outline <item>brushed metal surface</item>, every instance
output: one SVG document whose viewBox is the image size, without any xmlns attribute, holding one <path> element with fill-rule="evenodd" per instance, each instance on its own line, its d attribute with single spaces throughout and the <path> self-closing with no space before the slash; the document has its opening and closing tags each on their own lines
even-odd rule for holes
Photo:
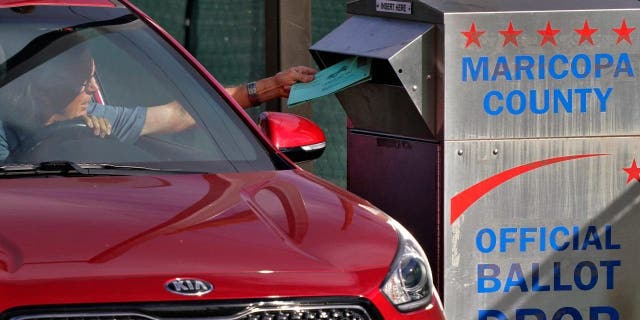
<svg viewBox="0 0 640 320">
<path fill-rule="evenodd" d="M 322 69 L 343 59 L 353 56 L 372 58 L 371 74 L 372 78 L 371 82 L 353 87 L 341 92 L 337 95 L 356 128 L 421 138 L 432 138 L 436 131 L 436 96 L 435 92 L 436 82 L 436 33 L 433 24 L 375 17 L 353 16 L 312 46 L 310 50 L 315 60 Z"/>
<path fill-rule="evenodd" d="M 445 306 L 448 317 L 455 319 L 477 319 L 479 310 L 494 309 L 503 311 L 511 319 L 515 319 L 515 309 L 532 308 L 543 310 L 549 320 L 561 307 L 577 308 L 587 320 L 590 306 L 607 306 L 616 309 L 621 319 L 636 319 L 640 314 L 636 303 L 640 297 L 636 289 L 640 283 L 636 270 L 640 259 L 637 254 L 640 235 L 637 231 L 640 219 L 640 183 L 635 178 L 628 182 L 629 174 L 623 169 L 632 167 L 633 159 L 640 160 L 640 139 L 633 137 L 609 137 L 605 138 L 582 138 L 444 142 L 445 268 Z M 476 240 L 483 229 L 490 229 L 499 235 L 509 228 L 535 228 L 538 232 L 530 232 L 525 235 L 533 241 L 524 243 L 525 250 L 520 250 L 521 240 L 520 233 L 504 233 L 515 241 L 505 244 L 506 251 L 500 252 L 500 244 L 493 250 L 483 252 L 488 246 L 488 236 L 481 237 L 483 245 L 479 246 Z M 483 188 L 484 194 L 476 199 L 455 221 L 450 222 L 454 197 L 468 197 L 467 189 L 492 177 L 500 182 Z M 556 242 L 570 241 L 570 248 L 560 251 L 551 249 L 549 237 L 552 229 L 557 227 L 581 228 L 579 250 L 572 250 L 573 239 L 562 234 L 555 235 Z M 494 264 L 500 268 L 499 278 L 502 283 L 498 292 L 479 292 L 490 283 L 479 284 L 478 267 L 484 264 Z M 575 271 L 583 260 L 596 265 L 596 284 L 587 290 L 580 290 L 574 282 Z M 511 287 L 504 293 L 508 279 L 517 280 L 519 275 L 511 271 L 519 266 L 529 291 L 523 292 L 520 287 Z M 538 168 L 507 178 L 504 172 L 540 161 L 547 161 Z M 582 250 L 586 231 L 589 226 L 596 227 L 602 248 L 598 251 L 593 234 L 589 237 L 593 243 Z M 533 266 L 539 264 L 539 285 L 551 285 L 550 291 L 533 291 Z M 579 276 L 584 285 L 594 279 L 591 269 L 580 269 Z M 600 265 L 604 261 L 620 261 L 622 265 L 611 268 L 612 272 L 608 277 L 606 268 Z M 610 226 L 610 243 L 620 245 L 620 249 L 606 249 L 606 225 Z M 572 286 L 571 290 L 554 290 L 554 275 L 559 279 L 559 283 Z M 552 163 L 554 158 L 592 154 L 588 157 Z M 542 228 L 546 229 L 546 237 L 537 235 Z M 560 271 L 554 272 L 554 263 L 560 263 Z M 541 238 L 547 239 L 546 244 L 541 244 Z M 610 279 L 611 288 L 606 287 Z"/>
<path fill-rule="evenodd" d="M 445 90 L 444 123 L 446 140 L 490 139 L 635 135 L 640 133 L 640 108 L 636 105 L 640 98 L 638 77 L 640 57 L 640 32 L 632 31 L 628 39 L 620 38 L 614 30 L 623 28 L 623 22 L 629 28 L 637 28 L 636 21 L 640 21 L 640 10 L 626 10 L 474 13 L 470 14 L 445 14 Z M 523 31 L 510 43 L 500 32 L 508 32 L 510 22 L 514 31 Z M 589 38 L 582 39 L 576 30 L 583 30 L 586 22 L 589 29 L 599 29 Z M 539 32 L 545 32 L 547 26 L 558 33 L 546 40 Z M 465 34 L 474 30 L 480 33 L 475 41 L 471 41 Z M 523 65 L 533 61 L 530 75 L 523 71 Z M 600 67 L 608 57 L 612 57 L 612 67 Z M 473 78 L 474 70 L 483 70 L 481 61 L 487 61 L 485 72 L 478 71 Z M 545 90 L 549 95 L 546 105 Z M 569 63 L 559 62 L 566 58 Z M 501 101 L 496 95 L 504 96 Z M 568 76 L 561 76 L 566 70 Z M 596 90 L 603 96 L 598 96 Z"/>
</svg>

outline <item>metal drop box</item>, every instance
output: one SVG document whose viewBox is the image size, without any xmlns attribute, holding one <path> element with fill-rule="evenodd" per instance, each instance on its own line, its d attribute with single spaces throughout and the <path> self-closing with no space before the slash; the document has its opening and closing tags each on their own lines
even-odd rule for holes
<svg viewBox="0 0 640 320">
<path fill-rule="evenodd" d="M 635 249 L 639 236 L 640 171 L 636 162 L 640 159 L 640 81 L 640 2 L 633 0 L 485 0 L 357 0 L 346 3 L 350 18 L 312 46 L 310 52 L 321 69 L 352 56 L 372 58 L 371 81 L 336 94 L 350 120 L 347 136 L 348 188 L 375 204 L 408 227 L 426 249 L 449 318 L 490 320 L 519 319 L 634 319 L 640 317 L 635 270 L 639 259 Z"/>
<path fill-rule="evenodd" d="M 338 97 L 355 128 L 416 137 L 426 139 L 434 137 L 435 123 L 435 63 L 436 28 L 433 24 L 424 22 L 413 22 L 389 18 L 360 16 L 354 15 L 331 33 L 312 46 L 311 51 L 314 58 L 321 67 L 329 66 L 349 56 L 358 56 L 372 58 L 371 81 L 339 93 Z"/>
</svg>

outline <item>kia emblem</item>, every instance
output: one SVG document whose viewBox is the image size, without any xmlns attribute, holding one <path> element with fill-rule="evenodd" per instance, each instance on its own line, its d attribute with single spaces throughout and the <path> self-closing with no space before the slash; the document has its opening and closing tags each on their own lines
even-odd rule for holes
<svg viewBox="0 0 640 320">
<path fill-rule="evenodd" d="M 176 278 L 166 282 L 165 287 L 169 292 L 180 295 L 191 296 L 201 296 L 210 293 L 213 289 L 213 285 L 206 281 L 198 279 L 190 278 Z"/>
</svg>

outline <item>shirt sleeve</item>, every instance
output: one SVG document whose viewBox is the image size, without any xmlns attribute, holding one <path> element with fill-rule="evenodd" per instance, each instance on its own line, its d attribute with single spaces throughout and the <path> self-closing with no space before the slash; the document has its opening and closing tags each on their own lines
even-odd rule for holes
<svg viewBox="0 0 640 320">
<path fill-rule="evenodd" d="M 87 108 L 87 113 L 90 115 L 107 119 L 111 123 L 112 129 L 112 136 L 125 143 L 132 143 L 136 142 L 142 131 L 145 122 L 147 109 L 142 107 L 132 107 L 134 108 L 107 105 L 103 105 L 92 103 Z"/>
<path fill-rule="evenodd" d="M 9 150 L 9 145 L 7 133 L 6 133 L 4 124 L 1 120 L 0 123 L 0 162 L 4 162 L 9 155 L 10 151 Z"/>
<path fill-rule="evenodd" d="M 6 161 L 9 156 L 18 148 L 21 142 L 24 137 L 18 134 L 15 129 L 8 125 L 7 123 L 0 120 L 0 162 Z"/>
</svg>

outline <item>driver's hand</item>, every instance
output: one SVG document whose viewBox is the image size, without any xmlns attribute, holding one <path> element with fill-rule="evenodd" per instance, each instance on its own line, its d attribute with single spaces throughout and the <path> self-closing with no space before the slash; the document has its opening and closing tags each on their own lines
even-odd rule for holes
<svg viewBox="0 0 640 320">
<path fill-rule="evenodd" d="M 112 127 L 110 123 L 107 119 L 90 115 L 83 115 L 82 117 L 88 127 L 93 129 L 93 134 L 102 138 L 112 133 Z"/>
<path fill-rule="evenodd" d="M 291 67 L 283 71 L 277 73 L 273 78 L 276 84 L 279 89 L 279 97 L 286 98 L 289 96 L 290 91 L 293 84 L 300 82 L 304 83 L 309 82 L 314 80 L 315 75 L 318 71 L 316 69 L 304 66 L 294 66 L 296 67 Z"/>
</svg>

